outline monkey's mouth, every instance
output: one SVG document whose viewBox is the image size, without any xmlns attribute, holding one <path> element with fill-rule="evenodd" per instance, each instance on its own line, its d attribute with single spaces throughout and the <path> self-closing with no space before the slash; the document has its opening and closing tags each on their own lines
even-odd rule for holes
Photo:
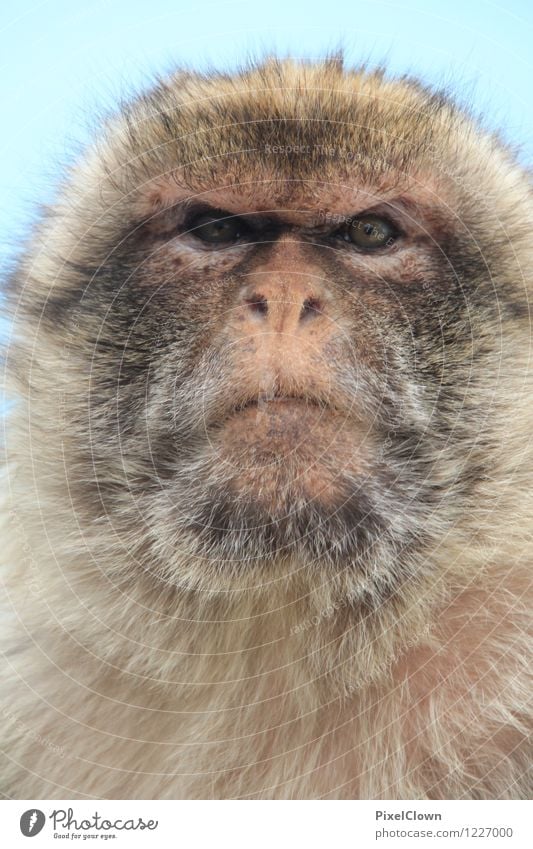
<svg viewBox="0 0 533 849">
<path fill-rule="evenodd" d="M 345 472 L 351 476 L 361 473 L 364 452 L 364 437 L 361 428 L 346 411 L 340 412 L 325 402 L 312 397 L 274 393 L 244 400 L 231 406 L 231 412 L 211 439 L 211 447 L 216 453 L 216 466 L 225 476 L 228 489 L 239 497 L 257 505 L 263 501 L 271 508 L 312 499 L 333 503 Z"/>
<path fill-rule="evenodd" d="M 307 396 L 282 394 L 273 394 L 269 396 L 263 395 L 248 399 L 233 405 L 223 427 L 232 442 L 236 439 L 240 439 L 240 448 L 243 456 L 249 451 L 253 451 L 253 463 L 257 462 L 259 456 L 268 457 L 273 461 L 284 459 L 290 455 L 293 459 L 305 447 L 304 454 L 308 456 L 309 446 L 313 445 L 317 449 L 334 439 L 335 429 L 346 425 L 346 413 L 341 415 L 326 403 Z"/>
<path fill-rule="evenodd" d="M 315 409 L 327 410 L 329 405 L 324 402 L 312 397 L 300 395 L 278 394 L 265 394 L 243 401 L 232 406 L 230 415 L 234 415 L 251 410 L 259 413 L 262 411 L 280 411 L 285 408 L 290 409 L 294 407 L 303 409 L 308 408 Z"/>
</svg>

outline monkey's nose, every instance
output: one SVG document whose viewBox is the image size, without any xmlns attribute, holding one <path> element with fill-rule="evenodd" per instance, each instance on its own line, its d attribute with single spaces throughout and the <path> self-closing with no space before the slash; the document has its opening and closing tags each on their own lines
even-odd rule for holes
<svg viewBox="0 0 533 849">
<path fill-rule="evenodd" d="M 286 331 L 296 328 L 300 324 L 313 320 L 323 313 L 323 303 L 321 299 L 311 294 L 303 296 L 296 293 L 292 297 L 290 293 L 283 296 L 277 295 L 269 297 L 267 293 L 259 290 L 255 290 L 244 297 L 244 306 L 247 318 L 267 324 L 271 330 Z"/>
</svg>

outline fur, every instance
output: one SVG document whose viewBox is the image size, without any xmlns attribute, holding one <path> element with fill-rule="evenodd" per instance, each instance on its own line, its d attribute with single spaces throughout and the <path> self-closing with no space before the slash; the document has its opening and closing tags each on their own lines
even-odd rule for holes
<svg viewBox="0 0 533 849">
<path fill-rule="evenodd" d="M 8 416 L 2 550 L 7 625 L 2 706 L 2 793 L 13 798 L 362 798 L 440 799 L 528 798 L 531 793 L 531 536 L 533 509 L 532 383 L 529 302 L 533 289 L 532 201 L 529 178 L 506 147 L 447 99 L 412 80 L 345 68 L 339 59 L 310 64 L 272 60 L 231 75 L 176 72 L 108 120 L 81 162 L 69 173 L 53 207 L 46 211 L 7 285 L 13 323 L 5 373 L 18 402 Z M 213 462 L 223 442 L 214 423 L 229 400 L 245 403 L 255 378 L 249 360 L 237 354 L 225 315 L 241 274 L 255 274 L 253 260 L 241 268 L 232 250 L 189 260 L 188 248 L 169 249 L 184 199 L 227 194 L 242 208 L 349 212 L 349 192 L 376 200 L 415 198 L 406 215 L 413 228 L 413 252 L 381 261 L 375 272 L 325 251 L 320 256 L 340 337 L 321 337 L 315 391 L 320 404 L 356 402 L 363 444 L 357 469 L 342 426 L 320 472 L 336 485 L 339 464 L 346 498 L 340 511 L 297 504 L 283 464 L 270 482 L 284 507 L 232 498 L 232 487 L 254 487 Z M 313 247 L 286 245 L 285 251 L 268 253 L 268 262 L 289 262 L 292 275 L 314 259 Z M 301 391 L 308 376 L 300 347 L 293 349 L 285 381 Z M 240 436 L 228 437 L 223 449 L 238 457 Z M 312 466 L 315 451 L 293 459 Z"/>
</svg>

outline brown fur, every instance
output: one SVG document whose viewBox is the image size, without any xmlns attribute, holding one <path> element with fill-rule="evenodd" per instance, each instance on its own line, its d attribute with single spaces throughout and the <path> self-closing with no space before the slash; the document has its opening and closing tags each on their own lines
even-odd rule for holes
<svg viewBox="0 0 533 849">
<path fill-rule="evenodd" d="M 112 118 L 41 222 L 8 286 L 14 326 L 7 371 L 18 402 L 9 417 L 3 538 L 9 632 L 2 692 L 2 792 L 13 798 L 526 798 L 531 792 L 531 536 L 533 489 L 531 334 L 528 306 L 533 287 L 532 202 L 527 177 L 502 144 L 482 131 L 451 103 L 412 82 L 344 68 L 337 61 L 308 65 L 273 60 L 230 77 L 175 74 Z M 290 233 L 237 269 L 241 249 L 195 252 L 174 237 L 185 199 L 198 198 L 236 214 L 282 212 Z M 319 213 L 344 216 L 389 202 L 405 222 L 406 247 L 367 259 L 315 246 L 298 235 Z M 240 278 L 278 307 L 275 346 L 259 333 L 237 297 Z M 246 410 L 221 427 L 230 407 L 277 388 L 310 401 L 310 408 Z M 291 306 L 317 291 L 322 311 L 304 333 Z M 354 480 L 369 500 L 371 511 L 341 497 Z M 273 552 L 253 523 L 259 515 L 273 531 Z M 350 536 L 350 516 L 362 529 Z M 305 512 L 316 499 L 322 512 Z"/>
</svg>

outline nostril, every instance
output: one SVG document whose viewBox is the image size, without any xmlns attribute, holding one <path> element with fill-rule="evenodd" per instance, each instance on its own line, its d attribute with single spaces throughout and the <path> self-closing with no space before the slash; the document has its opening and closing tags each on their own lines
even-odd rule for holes
<svg viewBox="0 0 533 849">
<path fill-rule="evenodd" d="M 247 299 L 245 303 L 249 307 L 251 311 L 259 315 L 266 315 L 268 312 L 268 305 L 267 301 L 265 297 L 261 295 L 254 295 Z"/>
<path fill-rule="evenodd" d="M 300 320 L 304 320 L 315 316 L 322 311 L 322 304 L 318 299 L 314 298 L 309 298 L 304 301 L 300 314 Z"/>
</svg>

